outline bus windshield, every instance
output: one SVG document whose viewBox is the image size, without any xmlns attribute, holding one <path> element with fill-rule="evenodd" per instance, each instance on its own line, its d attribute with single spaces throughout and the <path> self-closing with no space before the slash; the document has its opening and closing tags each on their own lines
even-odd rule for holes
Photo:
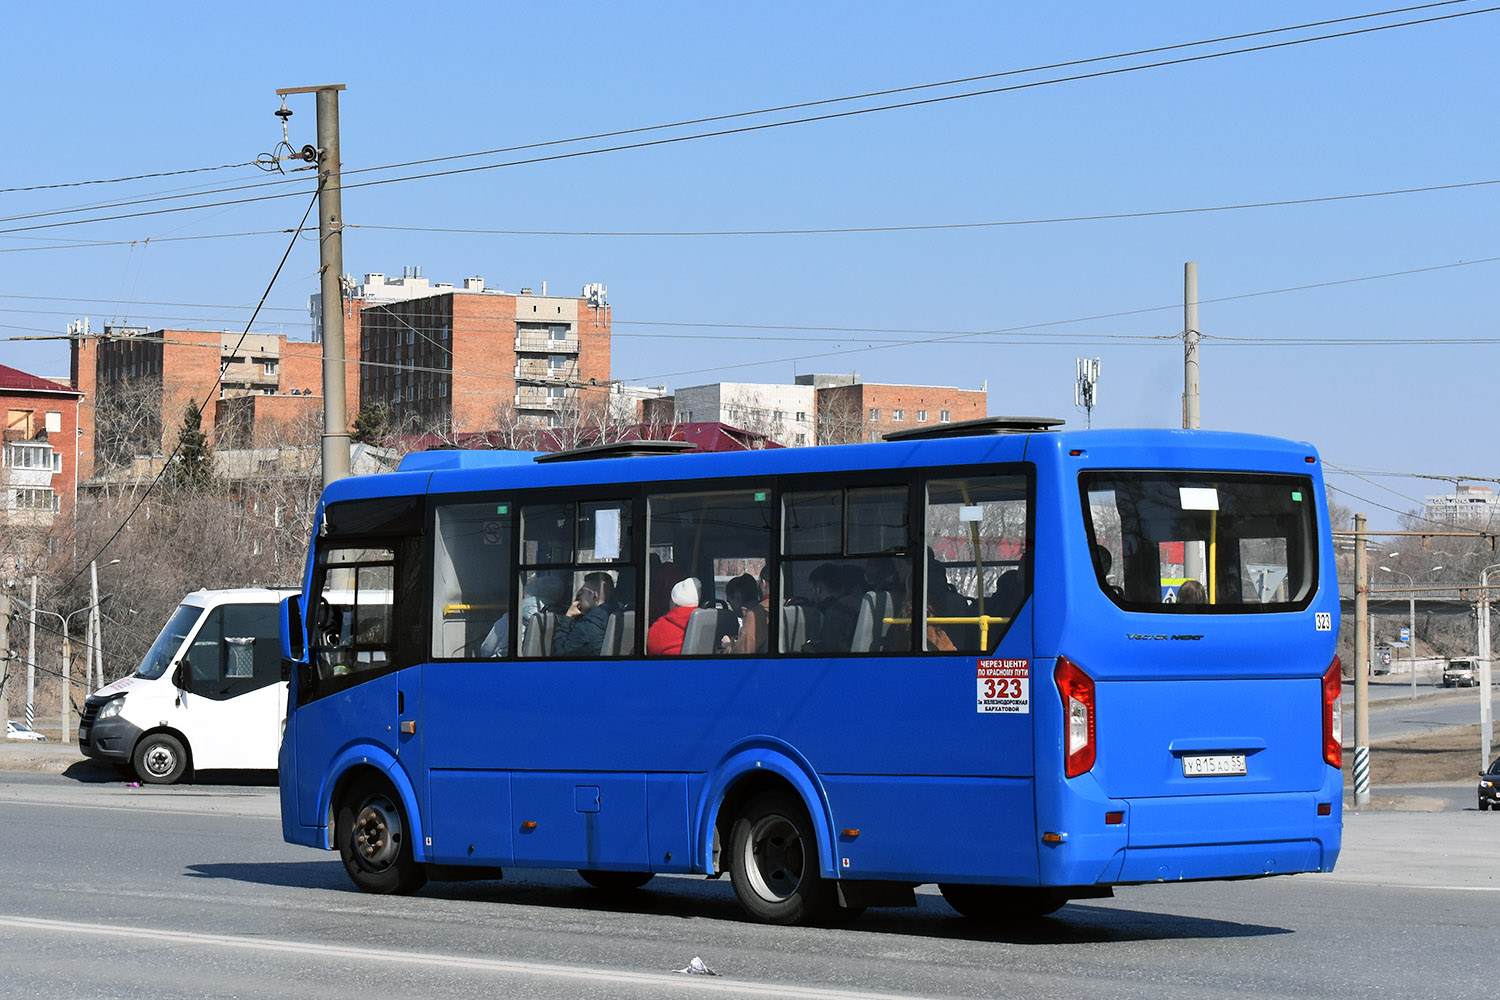
<svg viewBox="0 0 1500 1000">
<path fill-rule="evenodd" d="M 1306 607 L 1316 587 L 1316 530 L 1312 483 L 1307 477 L 1254 474 L 1108 471 L 1084 474 L 1081 485 L 1096 580 L 1113 602 L 1127 610 L 1176 613 L 1289 611 Z"/>
<path fill-rule="evenodd" d="M 135 676 L 152 681 L 162 676 L 170 666 L 174 655 L 202 615 L 204 609 L 184 604 L 176 609 L 155 640 L 135 672 Z"/>
</svg>

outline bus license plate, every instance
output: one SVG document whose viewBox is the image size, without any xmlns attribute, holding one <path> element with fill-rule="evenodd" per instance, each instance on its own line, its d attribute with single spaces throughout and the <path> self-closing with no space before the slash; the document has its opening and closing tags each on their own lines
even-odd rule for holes
<svg viewBox="0 0 1500 1000">
<path fill-rule="evenodd" d="M 1235 776 L 1247 774 L 1245 754 L 1226 754 L 1224 755 L 1198 755 L 1181 757 L 1184 777 L 1215 776 Z"/>
</svg>

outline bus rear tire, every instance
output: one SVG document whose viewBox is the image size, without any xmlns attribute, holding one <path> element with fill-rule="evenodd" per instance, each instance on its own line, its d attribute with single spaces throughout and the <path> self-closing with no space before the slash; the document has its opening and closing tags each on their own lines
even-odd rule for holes
<svg viewBox="0 0 1500 1000">
<path fill-rule="evenodd" d="M 356 780 L 341 798 L 336 818 L 336 837 L 341 858 L 351 880 L 362 891 L 380 894 L 408 894 L 421 887 L 426 882 L 426 872 L 414 860 L 405 817 L 393 791 L 385 781 L 372 778 L 361 778 Z"/>
<path fill-rule="evenodd" d="M 765 791 L 748 800 L 731 829 L 730 878 L 740 905 L 751 918 L 764 923 L 789 925 L 824 922 L 837 912 L 834 884 L 821 878 L 816 851 L 816 838 L 811 821 L 799 797 L 784 791 Z"/>
<path fill-rule="evenodd" d="M 140 782 L 154 784 L 173 784 L 182 778 L 187 768 L 187 754 L 183 742 L 168 733 L 150 733 L 139 740 L 133 754 L 133 769 Z"/>
<path fill-rule="evenodd" d="M 632 891 L 643 887 L 654 877 L 654 873 L 646 872 L 599 870 L 579 870 L 578 873 L 583 880 L 595 888 L 608 893 L 622 893 Z"/>
<path fill-rule="evenodd" d="M 941 894 L 951 907 L 963 915 L 972 919 L 990 922 L 1013 922 L 1043 917 L 1055 912 L 1069 901 L 1069 897 L 1060 890 L 1044 888 L 942 883 L 939 887 Z"/>
</svg>

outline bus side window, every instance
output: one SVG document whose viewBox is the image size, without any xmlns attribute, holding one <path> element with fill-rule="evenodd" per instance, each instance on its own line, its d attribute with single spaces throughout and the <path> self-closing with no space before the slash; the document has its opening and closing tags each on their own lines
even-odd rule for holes
<svg viewBox="0 0 1500 1000">
<path fill-rule="evenodd" d="M 317 610 L 312 636 L 311 657 L 314 689 L 340 678 L 382 673 L 393 666 L 395 649 L 395 550 L 386 546 L 352 547 L 327 549 L 322 553 L 318 588 L 314 603 Z"/>
<path fill-rule="evenodd" d="M 624 633 L 635 626 L 633 613 L 639 601 L 637 575 L 632 564 L 634 527 L 630 500 L 604 500 L 529 504 L 520 507 L 520 540 L 516 622 L 510 627 L 521 658 L 589 658 L 630 656 L 635 645 Z"/>
<path fill-rule="evenodd" d="M 962 652 L 992 652 L 1030 596 L 1030 487 L 1026 476 L 1020 475 L 930 480 L 927 487 L 925 579 L 923 583 L 926 623 L 922 647 L 929 650 L 952 648 Z"/>
<path fill-rule="evenodd" d="M 435 659 L 479 658 L 492 659 L 510 656 L 514 629 L 510 588 L 514 572 L 511 546 L 512 504 L 498 499 L 472 503 L 436 505 L 433 539 L 433 571 L 431 656 Z"/>
</svg>

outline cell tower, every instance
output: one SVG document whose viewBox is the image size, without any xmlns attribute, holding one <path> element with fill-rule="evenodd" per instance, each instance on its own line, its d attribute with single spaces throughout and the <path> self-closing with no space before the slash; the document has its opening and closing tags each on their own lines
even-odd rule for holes
<svg viewBox="0 0 1500 1000">
<path fill-rule="evenodd" d="M 1089 359 L 1079 358 L 1077 362 L 1077 378 L 1075 388 L 1075 407 L 1082 407 L 1086 413 L 1086 428 L 1091 427 L 1091 412 L 1097 401 L 1097 384 L 1100 374 L 1100 358 Z"/>
</svg>

